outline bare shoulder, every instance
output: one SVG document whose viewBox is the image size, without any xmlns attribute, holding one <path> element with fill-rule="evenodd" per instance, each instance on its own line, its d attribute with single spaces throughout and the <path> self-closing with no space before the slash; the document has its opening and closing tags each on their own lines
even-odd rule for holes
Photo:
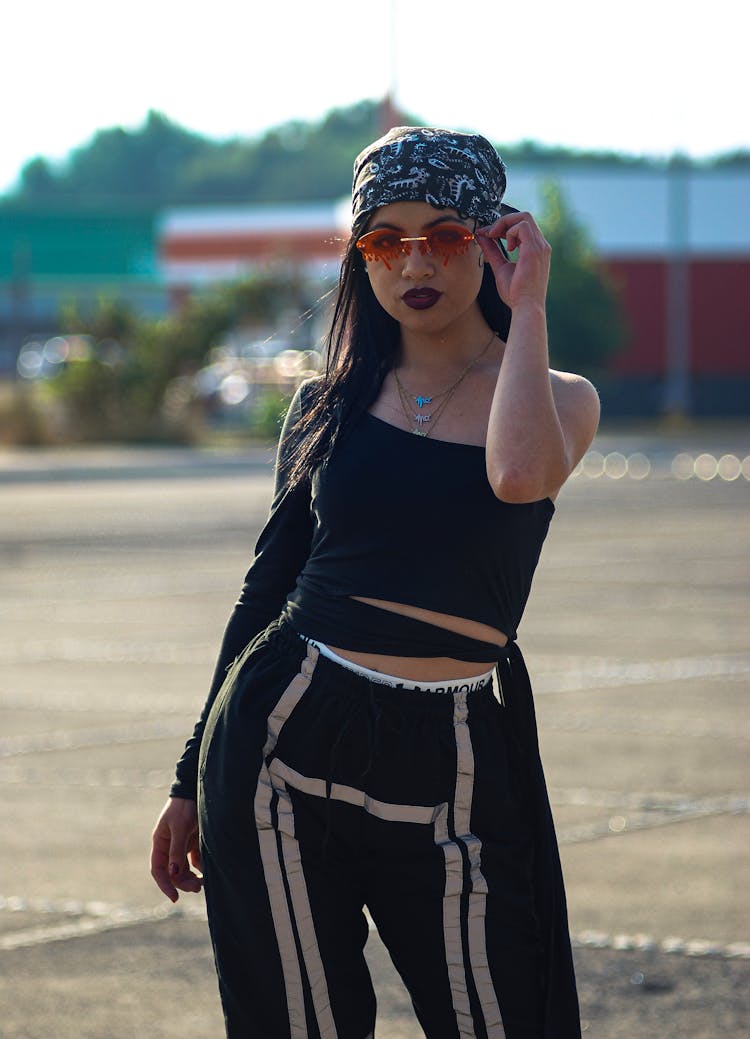
<svg viewBox="0 0 750 1039">
<path fill-rule="evenodd" d="M 569 395 L 575 395 L 581 402 L 587 398 L 598 402 L 598 394 L 592 383 L 582 375 L 550 369 L 550 376 L 552 387 L 556 397 L 558 393 L 565 397 Z"/>
<path fill-rule="evenodd" d="M 577 464 L 591 443 L 597 430 L 600 416 L 600 401 L 597 391 L 589 380 L 578 374 L 550 370 L 551 387 L 556 407 L 566 440 L 573 465 Z"/>
</svg>

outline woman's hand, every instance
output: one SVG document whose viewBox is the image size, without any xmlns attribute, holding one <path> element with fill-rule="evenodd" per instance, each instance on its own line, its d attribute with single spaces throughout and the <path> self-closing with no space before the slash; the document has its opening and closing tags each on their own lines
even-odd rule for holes
<svg viewBox="0 0 750 1039">
<path fill-rule="evenodd" d="M 200 874 L 201 866 L 198 836 L 198 815 L 196 801 L 175 797 L 168 800 L 162 811 L 152 834 L 151 874 L 161 891 L 173 902 L 177 902 L 180 891 L 198 893 L 202 886 L 202 878 L 190 869 L 191 864 Z"/>
<path fill-rule="evenodd" d="M 506 214 L 490 226 L 476 229 L 476 239 L 493 272 L 500 297 L 512 310 L 525 302 L 544 307 L 549 277 L 551 249 L 533 217 L 527 212 Z M 518 249 L 518 259 L 514 262 L 506 258 L 499 245 L 499 239 L 505 239 L 509 253 Z"/>
</svg>

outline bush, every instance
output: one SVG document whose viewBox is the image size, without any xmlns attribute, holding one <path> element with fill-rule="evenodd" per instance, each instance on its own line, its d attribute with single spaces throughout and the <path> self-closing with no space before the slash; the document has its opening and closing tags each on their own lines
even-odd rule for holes
<svg viewBox="0 0 750 1039">
<path fill-rule="evenodd" d="M 552 248 L 552 270 L 547 300 L 551 363 L 553 367 L 595 377 L 605 369 L 609 361 L 625 343 L 627 329 L 615 286 L 600 263 L 586 231 L 573 215 L 556 185 L 549 183 L 544 190 L 544 204 L 538 221 Z"/>
<path fill-rule="evenodd" d="M 94 314 L 84 315 L 68 307 L 61 318 L 65 331 L 90 345 L 67 364 L 49 383 L 49 391 L 62 412 L 62 437 L 72 441 L 191 442 L 202 432 L 199 406 L 183 391 L 183 406 L 175 406 L 175 395 L 169 387 L 188 386 L 191 378 L 203 365 L 212 348 L 230 330 L 247 322 L 264 328 L 292 307 L 298 312 L 305 309 L 301 288 L 295 277 L 268 274 L 237 285 L 223 287 L 189 300 L 176 314 L 158 320 L 141 318 L 118 301 L 102 301 Z M 259 421 L 258 429 L 270 430 L 273 437 L 279 430 L 270 418 L 272 409 L 283 410 L 282 403 L 268 402 L 268 414 Z"/>
</svg>

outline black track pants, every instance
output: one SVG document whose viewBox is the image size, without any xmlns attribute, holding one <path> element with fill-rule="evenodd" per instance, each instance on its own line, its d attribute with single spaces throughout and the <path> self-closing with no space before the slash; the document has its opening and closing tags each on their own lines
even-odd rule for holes
<svg viewBox="0 0 750 1039">
<path fill-rule="evenodd" d="M 234 665 L 211 713 L 201 749 L 199 811 L 209 920 L 229 1039 L 366 1039 L 375 1029 L 375 997 L 362 950 L 369 930 L 362 908 L 366 906 L 412 998 L 418 1018 L 428 1039 L 542 1039 L 542 983 L 544 960 L 533 887 L 533 837 L 520 780 L 519 751 L 502 706 L 487 688 L 450 694 L 390 688 L 370 681 L 321 656 L 283 624 L 270 627 Z"/>
</svg>

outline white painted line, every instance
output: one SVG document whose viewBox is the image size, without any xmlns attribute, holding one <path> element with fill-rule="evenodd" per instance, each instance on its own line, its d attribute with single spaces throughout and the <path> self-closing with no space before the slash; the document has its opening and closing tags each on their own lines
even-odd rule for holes
<svg viewBox="0 0 750 1039">
<path fill-rule="evenodd" d="M 145 641 L 123 642 L 114 640 L 64 639 L 33 640 L 18 643 L 6 642 L 0 644 L 0 664 L 24 664 L 59 661 L 93 663 L 204 664 L 209 667 L 215 653 L 215 646 L 208 643 L 156 642 Z"/>
<path fill-rule="evenodd" d="M 134 723 L 99 728 L 70 730 L 60 730 L 43 733 L 24 734 L 0 738 L 0 759 L 21 755 L 52 751 L 80 749 L 84 748 L 173 738 L 185 735 L 185 726 L 183 721 L 179 719 Z"/>
<path fill-rule="evenodd" d="M 641 814 L 623 815 L 615 815 L 606 820 L 577 826 L 558 829 L 558 842 L 561 846 L 585 842 L 647 829 L 658 828 L 676 823 L 727 814 L 746 815 L 750 804 L 750 797 L 743 795 L 726 795 L 688 802 L 672 808 L 667 807 Z"/>
<path fill-rule="evenodd" d="M 30 767 L 17 764 L 0 764 L 0 785 L 63 787 L 153 789 L 168 790 L 173 778 L 173 769 L 144 770 L 120 768 Z"/>
<path fill-rule="evenodd" d="M 670 954 L 694 957 L 710 957 L 730 959 L 750 959 L 750 942 L 719 943 L 704 939 L 685 939 L 673 937 L 662 939 L 640 934 L 633 935 L 619 934 L 614 935 L 593 931 L 584 931 L 570 937 L 574 948 L 610 949 L 617 951 L 658 951 Z"/>
<path fill-rule="evenodd" d="M 617 660 L 604 659 L 587 661 L 580 658 L 569 661 L 568 668 L 561 659 L 559 668 L 552 672 L 541 670 L 532 674 L 536 694 L 571 692 L 639 685 L 667 683 L 715 677 L 732 677 L 750 674 L 750 653 L 675 658 L 655 661 Z"/>
<path fill-rule="evenodd" d="M 22 912 L 77 916 L 83 919 L 46 927 L 42 926 L 4 934 L 0 939 L 0 952 L 78 937 L 84 937 L 110 930 L 168 919 L 205 919 L 205 906 L 202 900 L 189 900 L 184 897 L 178 905 L 162 905 L 129 907 L 125 905 L 71 900 L 53 900 L 12 896 L 0 896 L 0 912 Z M 571 936 L 573 947 L 610 949 L 621 951 L 635 950 L 648 951 L 655 950 L 678 955 L 743 959 L 750 959 L 750 942 L 719 943 L 705 939 L 659 938 L 643 935 L 611 934 L 594 931 L 583 931 Z M 368 925 L 371 932 L 377 929 L 368 914 Z"/>
<path fill-rule="evenodd" d="M 4 933 L 0 937 L 0 951 L 7 951 L 76 938 L 85 937 L 117 929 L 178 917 L 205 918 L 205 907 L 203 903 L 180 905 L 161 905 L 146 907 L 132 907 L 95 902 L 78 902 L 73 900 L 55 901 L 35 899 L 26 899 L 16 896 L 0 898 L 0 911 L 36 913 L 78 917 L 76 919 L 46 926 L 42 925 Z"/>
</svg>

